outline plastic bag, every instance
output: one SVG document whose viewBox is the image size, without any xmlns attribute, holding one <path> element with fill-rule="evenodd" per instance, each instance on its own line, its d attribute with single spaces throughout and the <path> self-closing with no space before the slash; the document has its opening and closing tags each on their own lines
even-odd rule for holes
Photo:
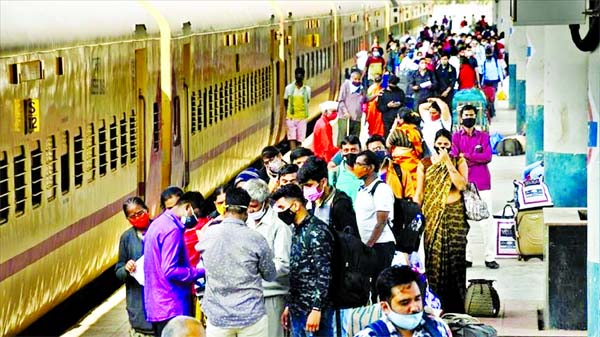
<svg viewBox="0 0 600 337">
<path fill-rule="evenodd" d="M 500 101 L 504 101 L 508 98 L 507 97 L 506 93 L 504 89 L 499 89 L 496 95 L 496 99 Z"/>
</svg>

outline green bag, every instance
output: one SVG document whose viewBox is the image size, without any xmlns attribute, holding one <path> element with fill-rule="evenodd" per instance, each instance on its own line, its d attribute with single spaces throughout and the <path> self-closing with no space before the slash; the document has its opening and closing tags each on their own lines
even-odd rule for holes
<svg viewBox="0 0 600 337">
<path fill-rule="evenodd" d="M 492 284 L 495 280 L 477 279 L 471 279 L 468 286 L 465 301 L 465 312 L 471 316 L 496 317 L 499 313 L 500 309 L 500 300 L 497 292 L 494 288 Z"/>
<path fill-rule="evenodd" d="M 497 337 L 497 331 L 491 326 L 482 323 L 477 319 L 471 316 L 464 314 L 447 313 L 441 317 L 451 330 L 453 337 Z"/>
</svg>

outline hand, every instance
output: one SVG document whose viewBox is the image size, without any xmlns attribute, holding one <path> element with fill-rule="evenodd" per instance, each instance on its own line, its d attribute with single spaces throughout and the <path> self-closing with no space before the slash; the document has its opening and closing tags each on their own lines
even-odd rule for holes
<svg viewBox="0 0 600 337">
<path fill-rule="evenodd" d="M 447 95 L 447 91 L 445 91 L 441 93 L 442 98 L 443 97 L 446 97 Z"/>
<path fill-rule="evenodd" d="M 308 316 L 306 325 L 305 330 L 309 332 L 315 332 L 319 330 L 320 321 L 321 317 L 321 313 L 320 311 L 312 310 Z"/>
<path fill-rule="evenodd" d="M 284 329 L 284 330 L 288 330 L 290 329 L 289 322 L 289 308 L 287 307 L 286 306 L 280 317 L 280 321 L 282 326 Z"/>
<path fill-rule="evenodd" d="M 131 260 L 127 261 L 124 268 L 126 268 L 124 269 L 130 273 L 131 273 L 135 272 L 136 268 L 136 265 L 134 260 Z"/>
<path fill-rule="evenodd" d="M 445 148 L 441 148 L 438 156 L 440 161 L 442 161 L 446 163 L 450 163 L 450 158 L 448 152 Z"/>
<path fill-rule="evenodd" d="M 415 91 L 419 91 L 420 87 L 418 85 L 414 85 L 413 87 L 412 85 L 412 89 Z"/>
</svg>

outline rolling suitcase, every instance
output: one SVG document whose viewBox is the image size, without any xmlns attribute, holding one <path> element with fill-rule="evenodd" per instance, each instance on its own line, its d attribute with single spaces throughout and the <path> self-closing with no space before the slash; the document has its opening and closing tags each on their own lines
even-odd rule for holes
<svg viewBox="0 0 600 337">
<path fill-rule="evenodd" d="M 533 257 L 537 257 L 543 260 L 544 240 L 544 232 L 543 209 L 536 209 L 532 210 L 518 211 L 516 218 L 516 238 L 519 255 L 519 260 L 523 259 L 526 261 Z"/>
</svg>

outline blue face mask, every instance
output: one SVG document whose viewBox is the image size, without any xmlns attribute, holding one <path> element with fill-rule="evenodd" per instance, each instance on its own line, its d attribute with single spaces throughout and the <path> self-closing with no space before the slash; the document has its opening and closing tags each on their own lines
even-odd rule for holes
<svg viewBox="0 0 600 337">
<path fill-rule="evenodd" d="M 412 314 L 401 314 L 397 313 L 390 309 L 390 313 L 387 313 L 387 317 L 391 323 L 400 329 L 410 331 L 414 330 L 418 326 L 422 319 L 423 315 L 422 311 L 418 313 Z"/>
<path fill-rule="evenodd" d="M 184 226 L 185 228 L 190 229 L 195 227 L 198 222 L 198 220 L 195 214 L 192 211 L 192 216 L 182 216 L 180 220 Z"/>
</svg>

